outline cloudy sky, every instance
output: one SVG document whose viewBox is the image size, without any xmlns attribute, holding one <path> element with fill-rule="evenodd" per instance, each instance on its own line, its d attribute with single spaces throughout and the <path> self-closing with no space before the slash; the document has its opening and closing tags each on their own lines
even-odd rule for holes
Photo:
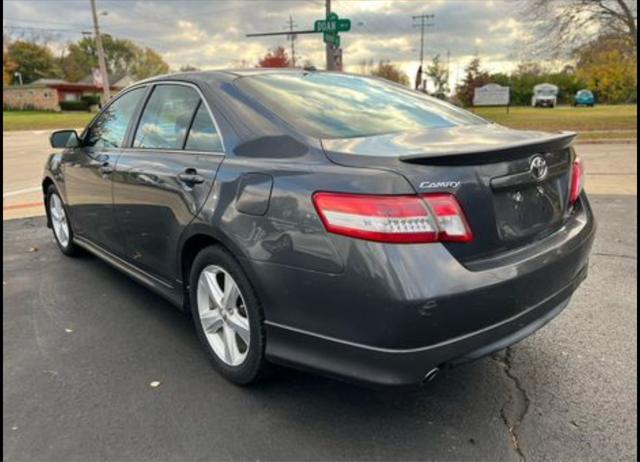
<svg viewBox="0 0 640 462">
<path fill-rule="evenodd" d="M 436 0 L 426 1 L 370 0 L 332 0 L 332 9 L 342 17 L 351 18 L 352 30 L 341 35 L 346 70 L 357 72 L 362 61 L 385 59 L 397 63 L 413 78 L 419 62 L 420 29 L 412 26 L 412 15 L 434 14 L 434 26 L 428 29 L 425 40 L 425 60 L 438 53 L 445 57 L 449 51 L 451 77 L 454 82 L 463 72 L 464 66 L 474 54 L 478 53 L 488 68 L 494 71 L 510 70 L 515 64 L 525 29 L 518 13 L 521 6 L 516 0 Z M 103 31 L 156 49 L 173 68 L 189 65 L 204 69 L 247 66 L 253 65 L 269 49 L 280 45 L 289 46 L 285 37 L 246 38 L 246 33 L 280 31 L 285 29 L 290 15 L 300 30 L 313 28 L 313 21 L 324 17 L 324 0 L 163 0 L 155 1 L 97 0 L 99 10 L 107 13 L 99 18 Z M 89 0 L 3 0 L 4 13 L 3 26 L 15 36 L 36 34 L 46 37 L 56 50 L 62 50 L 65 42 L 80 39 L 82 31 L 91 30 L 92 23 Z M 299 35 L 296 44 L 296 57 L 310 61 L 319 68 L 324 66 L 324 50 L 321 35 Z"/>
</svg>

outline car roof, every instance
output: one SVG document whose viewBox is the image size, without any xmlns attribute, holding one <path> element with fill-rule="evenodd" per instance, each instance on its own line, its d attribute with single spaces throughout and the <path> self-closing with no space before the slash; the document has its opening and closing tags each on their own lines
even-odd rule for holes
<svg viewBox="0 0 640 462">
<path fill-rule="evenodd" d="M 136 83 L 147 83 L 156 81 L 177 80 L 183 80 L 187 81 L 194 80 L 209 81 L 226 82 L 234 80 L 241 77 L 264 74 L 283 73 L 300 74 L 308 72 L 322 72 L 320 71 L 296 68 L 248 68 L 243 69 L 230 69 L 206 71 L 195 71 L 166 74 L 155 76 Z"/>
</svg>

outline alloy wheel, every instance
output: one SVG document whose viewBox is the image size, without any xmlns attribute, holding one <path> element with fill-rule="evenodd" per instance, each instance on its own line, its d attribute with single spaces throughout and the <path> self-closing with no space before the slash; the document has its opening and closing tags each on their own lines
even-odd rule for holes
<svg viewBox="0 0 640 462">
<path fill-rule="evenodd" d="M 57 193 L 50 195 L 49 206 L 51 221 L 54 233 L 58 241 L 63 247 L 67 247 L 69 244 L 69 227 L 65 211 L 61 200 Z"/>
<path fill-rule="evenodd" d="M 237 284 L 230 274 L 221 267 L 214 265 L 209 265 L 202 270 L 198 279 L 197 296 L 197 305 L 199 318 L 208 343 L 218 358 L 229 366 L 239 366 L 245 361 L 250 346 L 250 331 L 248 313 L 243 297 Z"/>
</svg>

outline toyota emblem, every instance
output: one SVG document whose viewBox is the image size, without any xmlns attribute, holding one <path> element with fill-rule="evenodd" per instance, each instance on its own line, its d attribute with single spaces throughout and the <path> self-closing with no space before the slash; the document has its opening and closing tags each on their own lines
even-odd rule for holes
<svg viewBox="0 0 640 462">
<path fill-rule="evenodd" d="M 530 164 L 530 171 L 532 175 L 536 180 L 541 181 L 547 176 L 548 172 L 548 167 L 547 163 L 543 157 L 538 155 L 531 159 Z"/>
</svg>

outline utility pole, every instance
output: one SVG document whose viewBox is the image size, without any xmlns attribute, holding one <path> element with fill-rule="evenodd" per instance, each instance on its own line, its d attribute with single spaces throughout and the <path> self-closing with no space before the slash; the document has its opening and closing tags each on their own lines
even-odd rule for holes
<svg viewBox="0 0 640 462">
<path fill-rule="evenodd" d="M 94 27 L 94 31 L 100 71 L 102 76 L 102 84 L 105 103 L 109 101 L 111 97 L 109 79 L 108 77 L 103 47 L 98 22 L 98 17 L 96 9 L 96 0 L 90 0 L 91 4 Z"/>
<path fill-rule="evenodd" d="M 421 29 L 420 56 L 420 66 L 422 69 L 424 58 L 424 44 L 425 28 L 433 27 L 433 23 L 431 22 L 435 16 L 434 14 L 424 14 L 412 16 L 413 21 L 418 20 L 421 22 L 418 24 L 414 24 L 414 27 L 420 27 Z"/>
<path fill-rule="evenodd" d="M 293 21 L 292 17 L 290 14 L 289 21 L 289 32 L 290 32 L 287 37 L 290 41 L 291 57 L 291 67 L 295 68 L 296 63 L 295 52 L 295 41 L 297 36 L 294 32 L 294 28 L 296 25 Z"/>
<path fill-rule="evenodd" d="M 449 49 L 447 49 L 446 61 L 446 65 L 447 75 L 449 75 L 450 71 L 450 60 L 451 54 Z"/>
<path fill-rule="evenodd" d="M 330 71 L 336 70 L 336 66 L 334 53 L 334 49 L 332 44 L 326 43 L 326 69 Z M 331 12 L 331 0 L 325 0 L 325 17 L 328 18 Z"/>
</svg>

